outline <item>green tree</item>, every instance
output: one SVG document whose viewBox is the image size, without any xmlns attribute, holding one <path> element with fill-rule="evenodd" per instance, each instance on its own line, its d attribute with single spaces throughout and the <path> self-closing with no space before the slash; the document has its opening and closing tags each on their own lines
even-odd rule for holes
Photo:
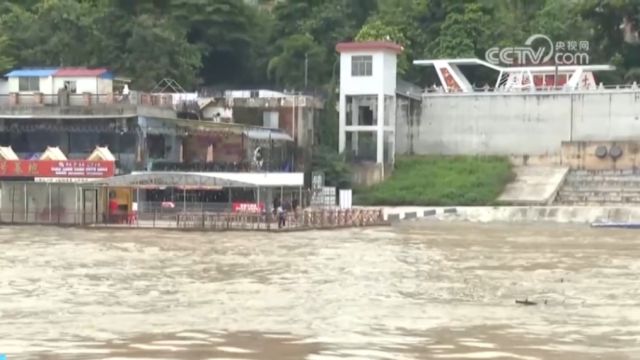
<svg viewBox="0 0 640 360">
<path fill-rule="evenodd" d="M 351 170 L 349 166 L 346 162 L 343 154 L 338 154 L 335 148 L 319 147 L 313 151 L 312 166 L 313 170 L 324 172 L 325 176 L 325 182 L 327 186 L 333 186 L 341 188 L 349 188 L 351 185 Z"/>
<path fill-rule="evenodd" d="M 20 65 L 64 65 L 68 66 L 89 65 L 98 65 L 99 60 L 94 50 L 103 46 L 93 22 L 97 13 L 103 9 L 98 6 L 87 2 L 79 2 L 72 0 L 45 0 L 27 10 L 19 5 L 11 4 L 5 7 L 6 12 L 0 18 L 0 32 L 11 36 L 8 52 Z"/>
<path fill-rule="evenodd" d="M 365 24 L 356 36 L 356 41 L 383 40 L 392 41 L 406 48 L 408 44 L 407 39 L 398 27 L 388 25 L 382 22 L 382 20 L 374 19 L 368 23 Z M 398 66 L 398 74 L 404 74 L 410 67 L 407 55 L 405 52 L 399 55 Z"/>
<path fill-rule="evenodd" d="M 448 14 L 441 27 L 440 35 L 436 41 L 437 45 L 435 52 L 439 57 L 474 57 L 482 55 L 491 42 L 488 38 L 490 19 L 485 12 L 485 10 L 479 3 L 470 3 L 460 7 L 460 12 L 452 12 Z"/>
<path fill-rule="evenodd" d="M 14 61 L 10 56 L 6 55 L 2 55 L 5 54 L 5 49 L 7 49 L 9 44 L 8 45 L 9 39 L 5 36 L 0 36 L 0 72 L 4 73 L 5 71 L 10 69 L 14 64 Z"/>
<path fill-rule="evenodd" d="M 249 6 L 244 1 L 230 0 L 170 0 L 170 13 L 180 26 L 186 29 L 188 42 L 198 46 L 203 56 L 202 78 L 206 84 L 234 84 L 246 82 L 252 82 L 252 78 L 262 73 L 253 70 L 257 60 L 254 55 L 261 53 L 257 49 L 267 45 L 259 38 L 262 33 L 267 32 L 269 24 L 265 17 L 260 17 L 260 10 Z"/>
<path fill-rule="evenodd" d="M 302 84 L 299 70 L 304 68 L 304 56 L 300 56 L 301 51 L 295 49 L 301 49 L 305 52 L 313 52 L 314 56 L 309 55 L 309 69 L 310 85 L 317 87 L 325 85 L 330 81 L 333 73 L 333 62 L 325 60 L 336 58 L 335 45 L 339 42 L 353 39 L 363 22 L 376 6 L 375 1 L 365 0 L 346 1 L 342 0 L 286 0 L 278 3 L 273 9 L 274 23 L 272 37 L 273 49 L 268 71 L 273 81 L 289 86 Z M 289 64 L 295 74 L 289 77 L 299 80 L 284 80 L 282 76 L 274 76 L 277 68 L 285 69 L 283 64 Z"/>
<path fill-rule="evenodd" d="M 197 84 L 197 71 L 201 65 L 200 58 L 200 53 L 195 45 L 186 42 L 186 34 L 178 29 L 167 19 L 157 18 L 151 15 L 142 15 L 134 20 L 131 30 L 131 36 L 126 43 L 124 56 L 118 65 L 121 70 L 127 73 L 134 74 L 134 83 L 138 88 L 148 90 L 153 87 L 156 83 L 164 78 L 174 79 L 184 87 L 191 88 Z"/>
<path fill-rule="evenodd" d="M 583 0 L 577 3 L 577 11 L 580 17 L 586 21 L 588 26 L 592 29 L 590 41 L 590 62 L 611 62 L 618 67 L 616 73 L 603 73 L 599 78 L 605 82 L 618 83 L 635 78 L 636 72 L 635 68 L 640 66 L 640 46 L 624 36 L 629 35 L 625 30 L 636 30 L 640 13 L 640 4 L 633 0 L 612 0 L 608 1 L 588 0 Z M 628 22 L 631 28 L 625 29 L 620 27 Z"/>
<path fill-rule="evenodd" d="M 135 86 L 146 90 L 165 77 L 174 78 L 186 87 L 191 87 L 197 84 L 198 71 L 200 66 L 200 53 L 198 48 L 187 41 L 185 31 L 162 11 L 168 7 L 168 1 L 157 1 L 153 4 L 115 0 L 88 1 L 62 0 L 43 0 L 25 7 L 20 4 L 3 4 L 4 13 L 0 18 L 0 33 L 8 34 L 10 41 L 6 52 L 19 66 L 106 66 L 132 77 Z"/>
<path fill-rule="evenodd" d="M 440 23 L 444 20 L 445 12 L 440 1 L 418 0 L 378 0 L 378 11 L 369 21 L 378 19 L 387 26 L 397 29 L 406 39 L 403 55 L 407 60 L 408 68 L 403 76 L 417 83 L 425 82 L 429 75 L 421 68 L 410 65 L 413 60 L 428 58 L 433 58 L 433 44 L 438 35 Z"/>
<path fill-rule="evenodd" d="M 268 66 L 268 73 L 271 79 L 275 80 L 275 84 L 300 89 L 304 87 L 305 59 L 308 59 L 308 82 L 312 85 L 321 85 L 323 80 L 323 70 L 326 66 L 325 61 L 325 50 L 317 44 L 311 36 L 307 35 L 293 35 L 281 41 L 282 52 L 271 59 Z M 319 67 L 322 71 L 316 71 Z"/>
</svg>

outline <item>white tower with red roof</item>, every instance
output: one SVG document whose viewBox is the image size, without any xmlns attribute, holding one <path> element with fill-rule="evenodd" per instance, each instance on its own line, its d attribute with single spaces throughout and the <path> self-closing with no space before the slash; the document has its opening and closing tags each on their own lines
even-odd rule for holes
<svg viewBox="0 0 640 360">
<path fill-rule="evenodd" d="M 340 90 L 339 113 L 339 152 L 345 152 L 355 160 L 385 164 L 393 164 L 395 143 L 397 55 L 403 50 L 401 46 L 391 42 L 383 41 L 372 41 L 368 42 L 355 42 L 339 43 L 335 48 L 340 54 Z"/>
</svg>

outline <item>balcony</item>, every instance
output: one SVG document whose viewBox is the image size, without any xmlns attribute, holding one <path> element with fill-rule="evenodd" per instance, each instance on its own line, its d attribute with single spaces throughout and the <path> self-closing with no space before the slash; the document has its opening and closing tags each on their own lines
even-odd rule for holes
<svg viewBox="0 0 640 360">
<path fill-rule="evenodd" d="M 113 94 L 70 94 L 66 96 L 38 93 L 21 94 L 17 93 L 0 95 L 0 118 L 86 118 L 90 117 L 105 118 L 114 118 L 131 117 L 136 115 L 136 107 L 127 100 L 118 97 Z"/>
<path fill-rule="evenodd" d="M 176 118 L 176 109 L 185 103 L 179 99 L 174 99 L 173 94 L 151 94 L 132 91 L 128 98 L 114 93 L 104 94 L 87 93 L 66 95 L 35 93 L 20 93 L 0 94 L 0 118 L 83 118 L 121 118 L 134 117 L 139 114 L 172 118 Z"/>
</svg>

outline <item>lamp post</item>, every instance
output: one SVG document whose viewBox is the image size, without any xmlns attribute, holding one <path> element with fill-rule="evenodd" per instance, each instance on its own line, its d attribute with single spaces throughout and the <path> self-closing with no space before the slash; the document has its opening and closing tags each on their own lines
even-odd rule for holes
<svg viewBox="0 0 640 360">
<path fill-rule="evenodd" d="M 305 63 L 304 76 L 304 80 L 305 90 L 307 89 L 308 85 L 308 52 L 306 52 L 305 55 Z"/>
</svg>

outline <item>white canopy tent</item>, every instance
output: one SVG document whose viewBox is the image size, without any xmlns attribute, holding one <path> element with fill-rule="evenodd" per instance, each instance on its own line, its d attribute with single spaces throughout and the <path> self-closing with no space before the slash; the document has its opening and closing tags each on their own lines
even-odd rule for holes
<svg viewBox="0 0 640 360">
<path fill-rule="evenodd" d="M 46 151 L 40 156 L 39 160 L 46 160 L 63 161 L 68 159 L 60 149 L 59 147 L 47 147 Z"/>
<path fill-rule="evenodd" d="M 138 191 L 151 188 L 178 188 L 184 192 L 183 201 L 183 208 L 187 209 L 186 190 L 218 190 L 238 188 L 251 189 L 256 190 L 256 202 L 260 203 L 261 199 L 271 199 L 272 194 L 279 190 L 281 198 L 284 190 L 294 188 L 302 199 L 302 189 L 304 185 L 304 173 L 216 173 L 172 172 L 160 172 L 135 172 L 130 174 L 92 181 L 91 184 L 109 187 L 133 187 Z M 264 191 L 264 196 L 259 195 Z"/>
<path fill-rule="evenodd" d="M 116 158 L 114 156 L 107 147 L 103 147 L 97 146 L 90 156 L 86 160 L 93 161 L 116 161 Z"/>
<path fill-rule="evenodd" d="M 10 146 L 6 147 L 0 147 L 0 159 L 5 160 L 19 160 L 19 158 L 17 155 Z"/>
</svg>

